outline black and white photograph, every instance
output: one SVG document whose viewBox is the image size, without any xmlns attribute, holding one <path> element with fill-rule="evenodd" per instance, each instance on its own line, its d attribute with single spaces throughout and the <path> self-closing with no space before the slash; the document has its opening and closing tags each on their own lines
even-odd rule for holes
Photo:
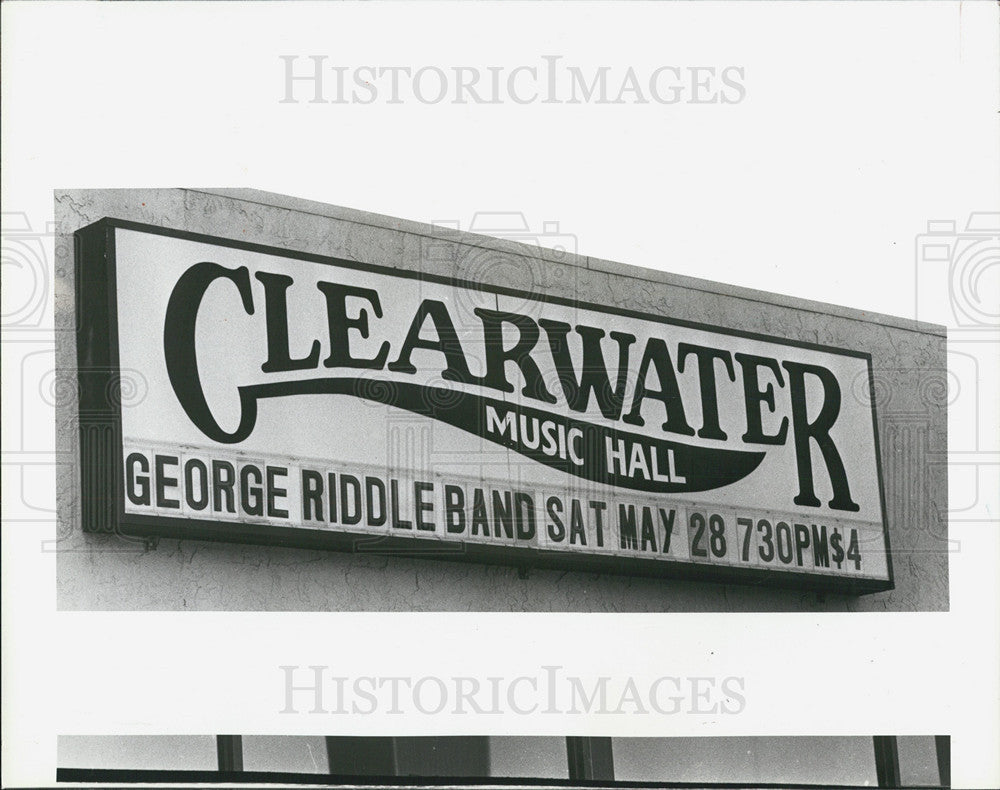
<svg viewBox="0 0 1000 790">
<path fill-rule="evenodd" d="M 459 232 L 256 191 L 152 190 L 56 192 L 58 242 L 73 250 L 74 328 L 77 381 L 58 382 L 79 398 L 56 417 L 81 461 L 64 482 L 66 538 L 57 551 L 58 604 L 68 609 L 640 611 L 948 611 L 947 464 L 945 332 L 933 325 L 679 278 L 514 239 Z M 263 577 L 243 570 L 257 561 L 280 568 Z M 275 587 L 309 592 L 297 602 L 272 593 Z M 186 550 L 192 552 L 181 575 L 166 573 Z"/>
<path fill-rule="evenodd" d="M 801 788 L 992 788 L 1000 783 L 1000 5 L 973 1 L 356 2 L 8 0 L 2 4 L 3 378 L 3 787 L 167 786 Z"/>
<path fill-rule="evenodd" d="M 315 785 L 327 780 L 355 785 L 375 782 L 381 787 L 434 786 L 444 782 L 464 787 L 493 787 L 510 783 L 527 787 L 659 787 L 713 787 L 723 778 L 726 786 L 821 785 L 825 787 L 950 787 L 950 744 L 948 736 L 905 736 L 672 738 L 512 736 L 389 737 L 231 736 L 69 736 L 59 738 L 59 778 L 69 782 L 119 782 L 125 780 L 149 783 L 234 781 Z"/>
</svg>

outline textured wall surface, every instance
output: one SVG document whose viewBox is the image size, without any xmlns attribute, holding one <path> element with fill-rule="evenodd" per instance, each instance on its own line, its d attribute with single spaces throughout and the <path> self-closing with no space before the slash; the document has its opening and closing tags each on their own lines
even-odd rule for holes
<svg viewBox="0 0 1000 790">
<path fill-rule="evenodd" d="M 61 609 L 260 610 L 458 610 L 652 612 L 677 611 L 927 611 L 948 609 L 945 333 L 940 327 L 707 282 L 252 190 L 60 190 L 55 195 L 58 245 L 72 251 L 72 232 L 106 216 L 313 253 L 515 287 L 804 341 L 863 350 L 872 353 L 886 499 L 896 589 L 881 594 L 845 596 L 731 585 L 538 570 L 521 579 L 513 567 L 164 539 L 154 550 L 111 536 L 81 532 L 78 470 L 67 465 L 59 470 L 58 604 Z M 77 443 L 74 271 L 67 261 L 56 272 L 57 352 L 61 396 L 57 405 L 58 451 L 71 454 Z"/>
</svg>

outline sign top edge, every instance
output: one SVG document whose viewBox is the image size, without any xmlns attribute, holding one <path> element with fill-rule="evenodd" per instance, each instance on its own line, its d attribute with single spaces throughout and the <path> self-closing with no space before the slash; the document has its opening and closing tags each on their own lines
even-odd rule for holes
<svg viewBox="0 0 1000 790">
<path fill-rule="evenodd" d="M 840 318 L 863 323 L 947 338 L 946 326 L 903 317 L 864 310 L 668 272 L 570 252 L 557 252 L 537 245 L 475 232 L 460 230 L 262 190 L 247 188 L 198 188 L 176 187 L 143 189 L 58 189 L 54 191 L 55 201 L 86 199 L 90 195 L 114 193 L 148 193 L 150 198 L 200 194 L 225 198 L 235 202 L 294 212 L 421 237 L 433 238 L 454 243 L 513 253 L 530 258 L 662 285 Z M 88 220 L 73 226 L 64 226 L 57 215 L 58 232 L 71 233 L 95 221 Z"/>
</svg>

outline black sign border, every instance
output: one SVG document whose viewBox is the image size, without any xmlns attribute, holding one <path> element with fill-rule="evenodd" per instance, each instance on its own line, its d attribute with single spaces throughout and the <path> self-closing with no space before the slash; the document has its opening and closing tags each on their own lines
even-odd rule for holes
<svg viewBox="0 0 1000 790">
<path fill-rule="evenodd" d="M 177 538 L 362 553 L 377 556 L 396 556 L 516 566 L 524 576 L 536 568 L 776 587 L 858 595 L 895 589 L 884 488 L 871 353 L 857 351 L 667 317 L 546 294 L 536 294 L 502 286 L 479 284 L 468 280 L 326 256 L 121 219 L 107 217 L 74 232 L 79 400 L 79 446 L 82 528 L 85 533 L 112 533 L 127 539 Z M 115 230 L 136 231 L 297 260 L 493 293 L 754 340 L 860 358 L 867 362 L 877 474 L 888 576 L 887 580 L 814 574 L 764 568 L 573 553 L 527 547 L 484 545 L 466 541 L 435 541 L 413 537 L 381 536 L 358 532 L 309 530 L 302 528 L 125 513 L 124 474 L 117 298 Z"/>
</svg>

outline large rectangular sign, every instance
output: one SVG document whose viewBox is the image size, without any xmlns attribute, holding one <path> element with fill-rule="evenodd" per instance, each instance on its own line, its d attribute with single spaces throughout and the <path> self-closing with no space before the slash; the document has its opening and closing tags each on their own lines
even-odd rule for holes
<svg viewBox="0 0 1000 790">
<path fill-rule="evenodd" d="M 82 490 L 85 528 L 141 536 L 171 536 L 326 547 L 360 551 L 743 582 L 789 584 L 856 592 L 892 588 L 878 449 L 869 355 L 511 289 L 106 219 L 77 233 Z"/>
</svg>

